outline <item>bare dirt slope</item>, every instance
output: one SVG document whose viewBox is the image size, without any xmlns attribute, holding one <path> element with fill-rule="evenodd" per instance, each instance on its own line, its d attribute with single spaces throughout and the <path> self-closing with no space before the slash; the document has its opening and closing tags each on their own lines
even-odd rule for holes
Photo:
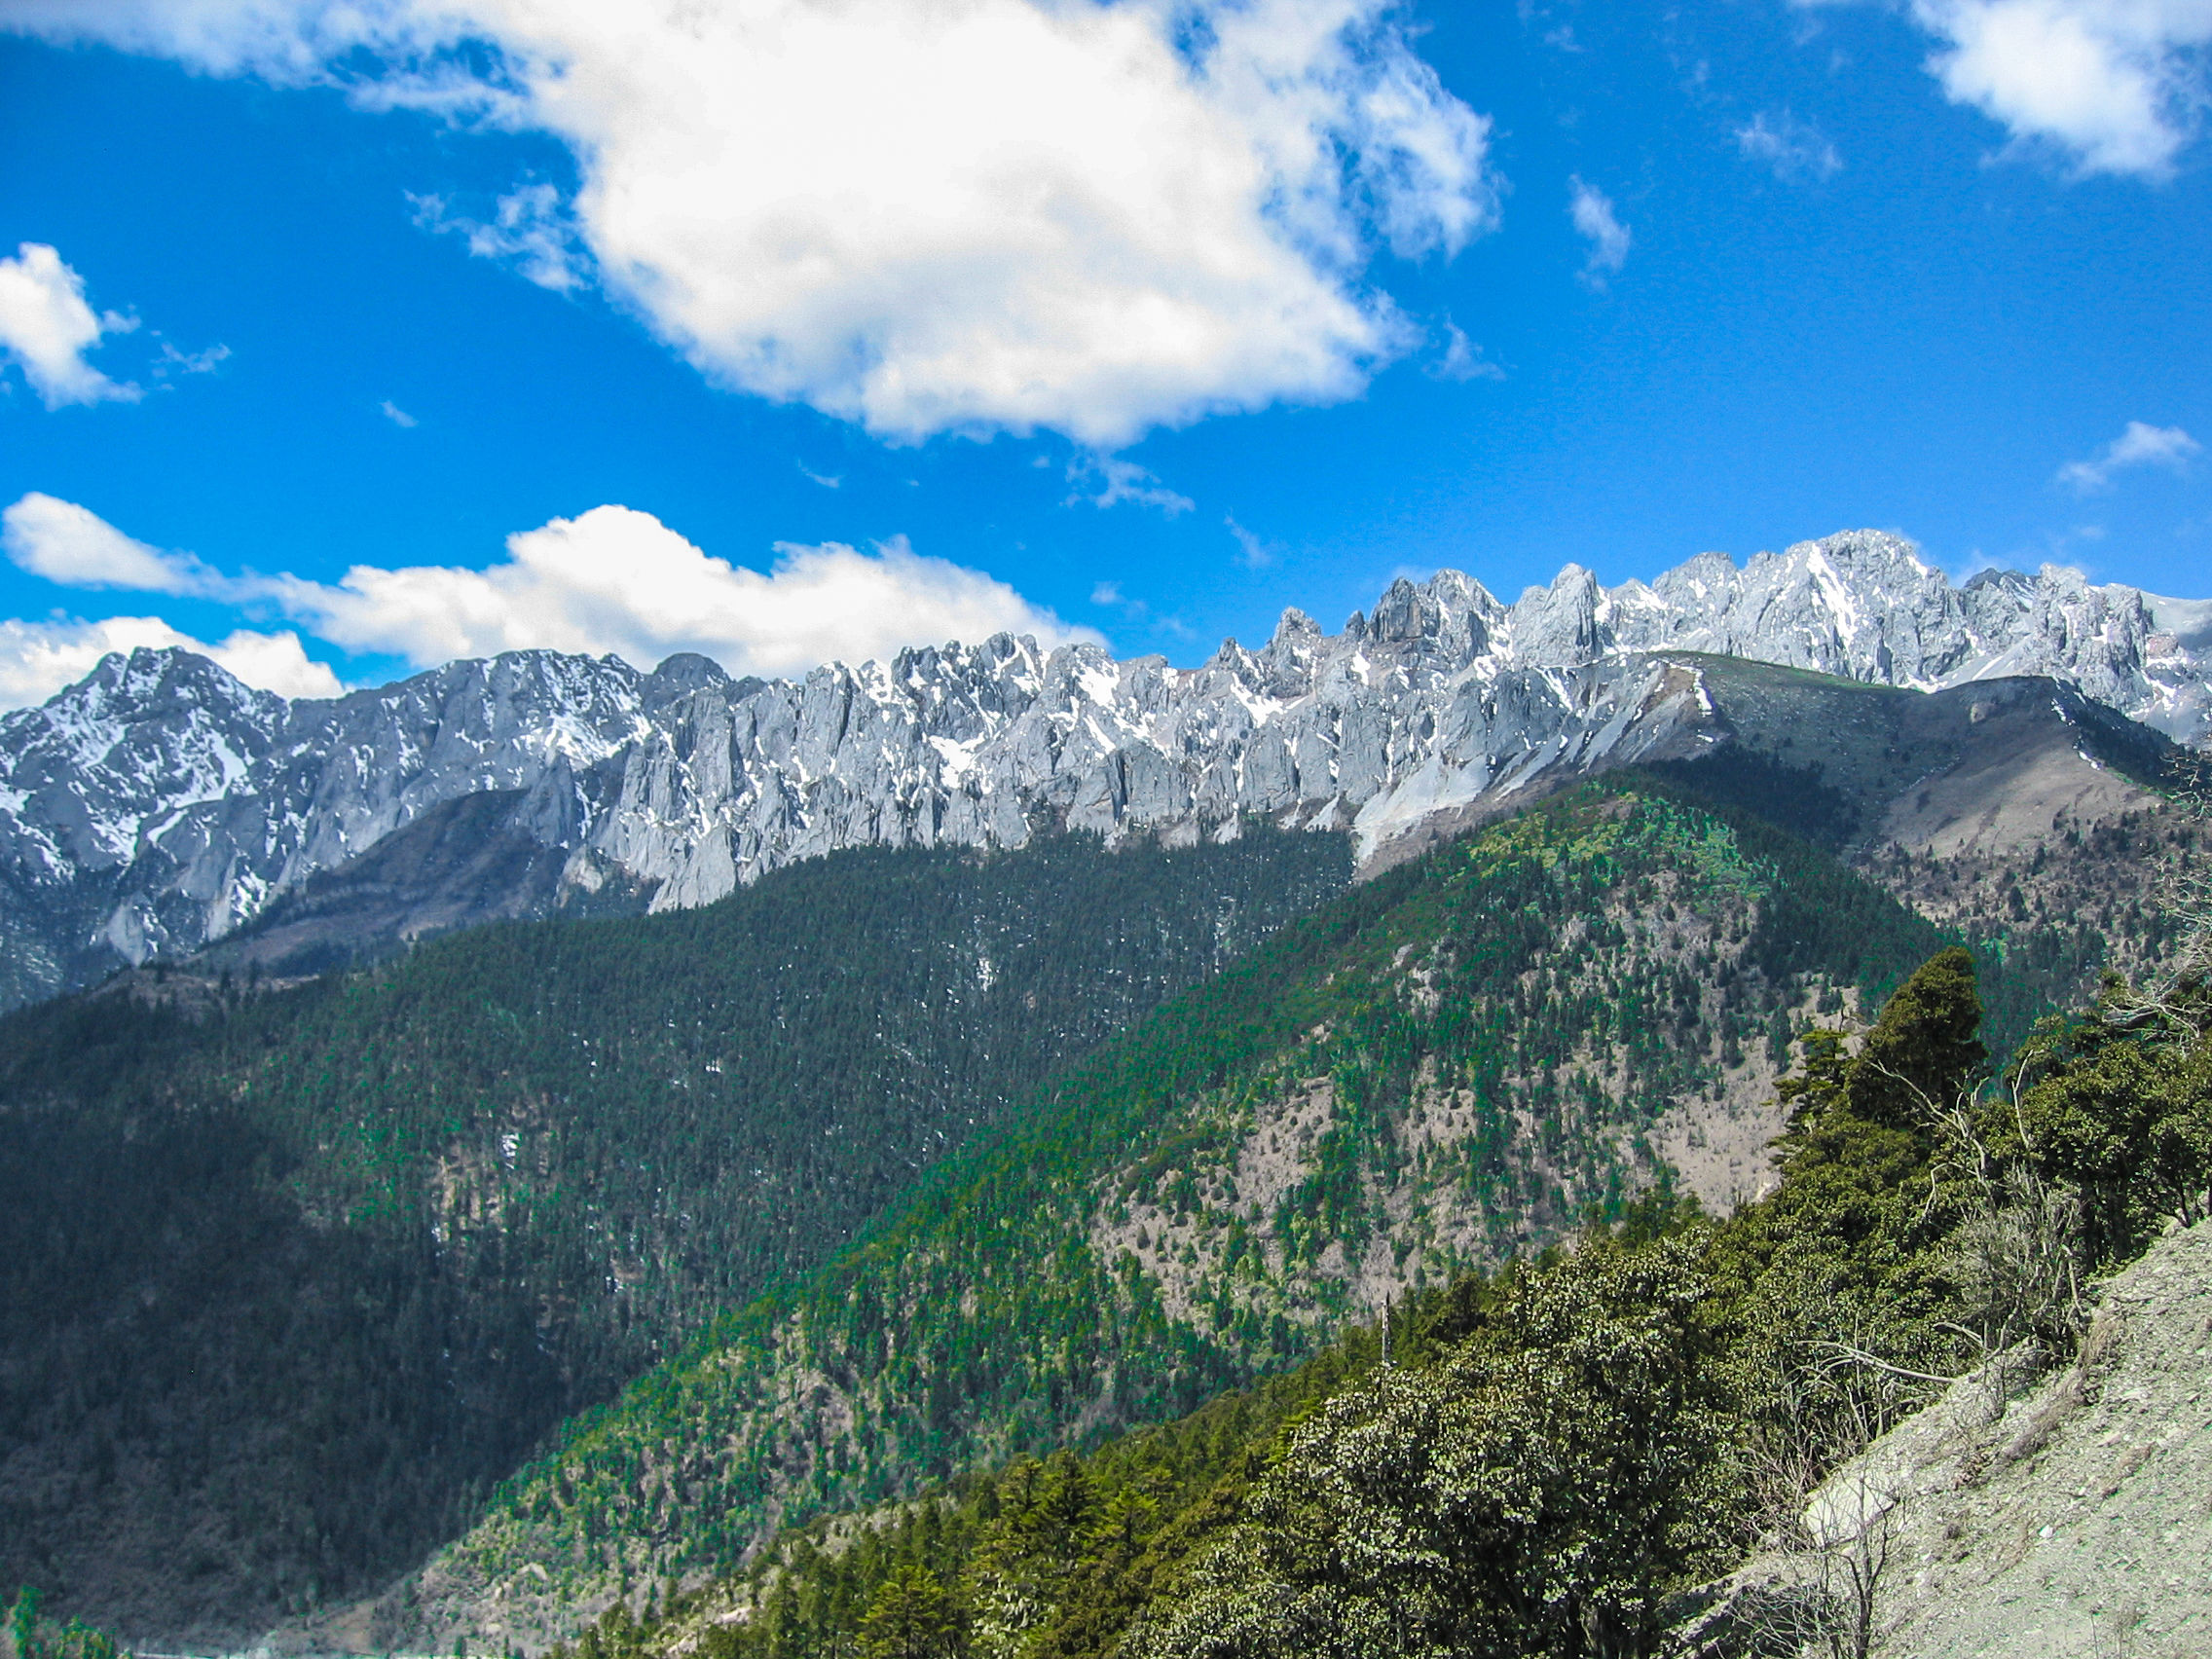
<svg viewBox="0 0 2212 1659">
<path fill-rule="evenodd" d="M 2060 1659 L 2065 1656 L 2181 1659 L 2212 1654 L 2212 1222 L 2170 1235 L 2107 1285 L 2082 1362 L 2014 1399 L 1993 1421 L 1977 1382 L 1964 1383 L 1838 1472 L 1815 1499 L 1813 1516 L 1833 1526 L 1847 1509 L 1887 1512 L 1871 1522 L 1891 1533 L 1890 1561 L 1877 1605 L 1877 1654 L 1904 1659 Z"/>
</svg>

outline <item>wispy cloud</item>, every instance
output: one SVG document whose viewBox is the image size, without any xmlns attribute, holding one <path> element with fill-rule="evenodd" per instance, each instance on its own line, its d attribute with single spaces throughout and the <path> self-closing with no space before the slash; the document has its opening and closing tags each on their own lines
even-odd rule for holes
<svg viewBox="0 0 2212 1659">
<path fill-rule="evenodd" d="M 1195 631 L 1176 614 L 1157 614 L 1145 599 L 1125 594 L 1119 580 L 1101 579 L 1093 584 L 1088 603 L 1101 609 L 1116 612 L 1128 623 L 1141 627 L 1153 636 L 1188 643 L 1196 638 Z"/>
<path fill-rule="evenodd" d="M 578 234 L 554 186 L 535 182 L 518 188 L 496 201 L 491 218 L 480 220 L 456 211 L 445 198 L 434 195 L 411 195 L 418 224 L 427 230 L 460 236 L 472 255 L 505 264 L 535 284 L 561 293 L 580 288 L 589 281 L 589 262 Z"/>
<path fill-rule="evenodd" d="M 152 366 L 152 373 L 157 379 L 166 380 L 175 376 L 192 376 L 212 373 L 234 353 L 227 345 L 218 344 L 195 352 L 185 352 L 166 339 L 160 342 L 160 354 Z"/>
<path fill-rule="evenodd" d="M 1230 516 L 1225 518 L 1225 523 L 1238 548 L 1238 559 L 1247 569 L 1260 570 L 1268 568 L 1275 563 L 1277 555 L 1276 549 Z"/>
<path fill-rule="evenodd" d="M 405 429 L 413 429 L 420 424 L 417 418 L 400 408 L 391 400 L 387 398 L 381 401 L 380 410 L 384 417 L 395 425 Z"/>
<path fill-rule="evenodd" d="M 1479 380 L 1505 380 L 1505 372 L 1500 366 L 1487 358 L 1482 350 L 1456 325 L 1448 320 L 1445 324 L 1445 349 L 1442 354 L 1428 363 L 1424 370 L 1431 378 L 1460 382 Z"/>
<path fill-rule="evenodd" d="M 1736 130 L 1738 144 L 1745 156 L 1770 168 L 1778 179 L 1788 182 L 1825 181 L 1842 170 L 1843 161 L 1835 147 L 1813 124 L 1800 120 L 1786 109 L 1776 112 L 1759 112 L 1749 125 Z"/>
<path fill-rule="evenodd" d="M 832 490 L 840 489 L 843 482 L 843 475 L 828 474 L 815 471 L 802 461 L 795 463 L 799 472 L 811 482 L 820 487 Z"/>
<path fill-rule="evenodd" d="M 1625 264 L 1632 241 L 1631 232 L 1617 218 L 1612 201 L 1602 191 L 1576 176 L 1570 178 L 1569 216 L 1575 230 L 1590 244 L 1581 276 L 1593 287 L 1604 288 L 1607 275 L 1617 273 Z"/>
<path fill-rule="evenodd" d="M 1070 461 L 1066 476 L 1077 492 L 1068 498 L 1070 504 L 1081 500 L 1102 509 L 1125 502 L 1151 506 L 1171 517 L 1193 509 L 1196 502 L 1162 484 L 1154 474 L 1139 464 L 1112 456 L 1083 454 Z"/>
<path fill-rule="evenodd" d="M 2066 462 L 2054 474 L 2057 482 L 2083 495 L 2108 487 L 2115 473 L 2150 464 L 2178 470 L 2200 452 L 2203 447 L 2181 426 L 2157 427 L 2139 421 L 2130 421 L 2121 434 L 2089 458 Z"/>
</svg>

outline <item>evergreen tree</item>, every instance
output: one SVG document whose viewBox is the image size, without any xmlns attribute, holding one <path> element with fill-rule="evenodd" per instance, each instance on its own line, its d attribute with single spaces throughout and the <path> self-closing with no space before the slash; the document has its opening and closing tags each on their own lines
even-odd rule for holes
<svg viewBox="0 0 2212 1659">
<path fill-rule="evenodd" d="M 1930 959 L 1891 997 L 1849 1068 L 1844 1102 L 1856 1117 L 1881 1127 L 1929 1134 L 1934 1114 L 1948 1110 L 1985 1078 L 1988 1056 L 1979 1035 L 1983 1012 L 1972 954 L 1955 946 Z"/>
<path fill-rule="evenodd" d="M 951 1659 L 958 1647 L 958 1627 L 950 1598 L 939 1578 L 927 1567 L 908 1565 L 896 1568 L 876 1592 L 861 1624 L 862 1650 L 867 1659 Z"/>
<path fill-rule="evenodd" d="M 1706 1287 L 1693 1245 L 1677 1238 L 1631 1249 L 1595 1237 L 1567 1259 L 1516 1279 L 1491 1322 L 1442 1363 L 1417 1372 L 1388 1366 L 1334 1399 L 1299 1428 L 1277 1465 L 1254 1490 L 1243 1520 L 1198 1569 L 1188 1599 L 1158 1610 L 1130 1642 L 1139 1659 L 1265 1659 L 1291 1653 L 1333 1659 L 1473 1653 L 1604 1659 L 1645 1653 L 1657 1633 L 1661 1597 L 1722 1543 L 1718 1403 L 1696 1312 Z"/>
<path fill-rule="evenodd" d="M 2091 1264 L 2120 1264 L 2137 1255 L 2164 1219 L 2187 1226 L 2212 1213 L 2212 1046 L 2199 1033 L 2212 1023 L 2212 992 L 2200 985 L 2184 987 L 2157 1016 L 2126 986 L 2114 981 L 2091 1013 L 2076 1020 L 2048 1022 L 2010 1073 L 2018 1107 L 1993 1114 L 2000 1136 L 2009 1128 L 2042 1173 L 2076 1184 L 2083 1209 L 2085 1248 Z"/>
</svg>

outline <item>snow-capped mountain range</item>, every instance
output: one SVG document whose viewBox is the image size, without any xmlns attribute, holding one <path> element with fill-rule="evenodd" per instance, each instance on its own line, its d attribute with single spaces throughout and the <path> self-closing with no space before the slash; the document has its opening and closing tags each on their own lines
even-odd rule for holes
<svg viewBox="0 0 2212 1659">
<path fill-rule="evenodd" d="M 339 868 L 445 801 L 484 791 L 521 791 L 509 823 L 567 857 L 562 883 L 588 892 L 618 878 L 665 907 L 705 903 L 781 864 L 857 844 L 1011 846 L 1062 829 L 1182 839 L 1234 832 L 1247 815 L 1355 832 L 1365 856 L 1442 812 L 1472 810 L 1556 773 L 1694 752 L 1721 740 L 1696 652 L 1725 655 L 1923 690 L 2012 675 L 2047 675 L 2187 744 L 2212 738 L 2212 601 L 2167 600 L 2047 566 L 2036 575 L 1987 571 L 1959 588 L 1896 536 L 1856 531 L 1736 564 L 1705 553 L 1653 581 L 1606 589 L 1576 566 L 1509 606 L 1458 571 L 1393 587 L 1333 636 L 1293 608 L 1257 651 L 1229 643 L 1198 669 L 1014 638 L 904 651 L 889 664 L 828 665 L 796 681 L 734 680 L 701 657 L 676 657 L 648 675 L 619 661 L 531 651 L 451 664 L 384 688 L 298 703 L 248 688 L 209 661 L 174 650 L 115 655 L 47 704 L 0 719 L 0 940 L 18 964 L 10 1002 L 121 963 L 188 953 L 236 930 L 315 873 Z"/>
</svg>

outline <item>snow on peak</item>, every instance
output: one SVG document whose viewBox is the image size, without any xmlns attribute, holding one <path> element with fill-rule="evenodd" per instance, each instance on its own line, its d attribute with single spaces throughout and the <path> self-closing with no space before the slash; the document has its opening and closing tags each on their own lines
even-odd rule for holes
<svg viewBox="0 0 2212 1659">
<path fill-rule="evenodd" d="M 2000 675 L 2046 674 L 2185 741 L 2212 733 L 2212 603 L 2088 584 L 2074 571 L 1986 571 L 1956 587 L 1901 537 L 1860 530 L 1736 561 L 1705 552 L 1650 579 L 1608 588 L 1576 564 L 1508 607 L 1461 571 L 1397 581 L 1335 636 L 1292 608 L 1257 652 L 1229 642 L 1198 670 L 1011 637 L 903 651 L 890 663 L 830 665 L 793 681 L 732 680 L 704 658 L 675 658 L 646 676 L 618 661 L 534 650 L 446 665 L 383 688 L 300 705 L 249 688 L 207 660 L 170 650 L 112 657 L 46 705 L 0 719 L 0 855 L 32 885 L 65 893 L 97 876 L 130 937 L 184 950 L 243 920 L 315 871 L 346 862 L 444 800 L 489 789 L 521 792 L 533 834 L 657 891 L 656 904 L 701 903 L 788 861 L 856 844 L 1014 846 L 1059 828 L 1179 836 L 1226 832 L 1253 813 L 1307 827 L 1357 826 L 1368 839 L 1527 784 L 1548 768 L 1632 758 L 1666 741 L 1695 744 L 1716 717 L 1696 674 L 1686 682 L 1668 653 L 1700 652 L 1778 663 L 1871 682 L 1934 688 Z"/>
</svg>

